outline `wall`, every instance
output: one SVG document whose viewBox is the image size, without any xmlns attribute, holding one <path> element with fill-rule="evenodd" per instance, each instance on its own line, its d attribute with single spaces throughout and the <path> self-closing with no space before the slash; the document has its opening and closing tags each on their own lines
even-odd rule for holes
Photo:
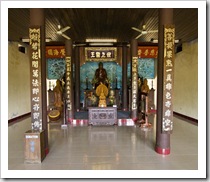
<svg viewBox="0 0 210 182">
<path fill-rule="evenodd" d="M 182 51 L 176 54 L 175 57 L 175 62 L 174 81 L 174 111 L 187 116 L 191 117 L 195 119 L 198 119 L 198 42 L 199 41 L 195 40 L 194 41 L 187 43 L 183 44 L 182 47 Z"/>
<path fill-rule="evenodd" d="M 31 112 L 30 99 L 30 72 L 29 57 L 28 53 L 25 54 L 21 52 L 19 52 L 18 47 L 18 43 L 16 42 L 9 42 L 8 45 L 8 119 L 14 118 L 18 116 L 20 116 L 29 112 Z"/>
</svg>

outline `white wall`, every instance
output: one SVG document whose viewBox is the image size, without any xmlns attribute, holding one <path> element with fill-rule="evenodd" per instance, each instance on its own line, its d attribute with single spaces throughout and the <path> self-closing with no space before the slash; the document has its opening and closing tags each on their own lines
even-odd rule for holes
<svg viewBox="0 0 210 182">
<path fill-rule="evenodd" d="M 182 51 L 180 52 L 175 55 L 175 61 L 174 80 L 174 98 L 173 103 L 174 111 L 179 113 L 193 118 L 198 119 L 198 42 L 199 41 L 195 40 L 193 41 L 188 43 L 184 43 L 182 46 Z"/>
<path fill-rule="evenodd" d="M 8 45 L 8 119 L 14 118 L 21 115 L 31 112 L 30 99 L 30 72 L 29 57 L 28 53 L 25 54 L 18 51 L 18 43 L 16 42 L 9 42 Z"/>
</svg>

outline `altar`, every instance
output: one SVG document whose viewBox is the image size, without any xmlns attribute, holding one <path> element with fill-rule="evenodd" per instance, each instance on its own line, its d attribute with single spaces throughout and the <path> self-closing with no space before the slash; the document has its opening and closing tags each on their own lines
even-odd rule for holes
<svg viewBox="0 0 210 182">
<path fill-rule="evenodd" d="M 92 89 L 87 89 L 85 90 L 84 91 L 84 110 L 86 110 L 90 107 L 96 107 L 98 106 L 98 102 L 99 100 L 97 95 L 96 94 L 96 90 Z M 107 98 L 106 97 L 107 106 L 112 107 L 114 105 L 116 105 L 118 109 L 122 106 L 121 105 L 120 90 L 118 89 L 112 89 L 114 90 L 110 90 L 114 92 L 114 99 L 110 99 L 110 92 L 109 94 Z"/>
<path fill-rule="evenodd" d="M 94 125 L 112 125 L 117 124 L 117 108 L 115 107 L 90 107 L 89 106 L 88 111 L 89 124 Z"/>
</svg>

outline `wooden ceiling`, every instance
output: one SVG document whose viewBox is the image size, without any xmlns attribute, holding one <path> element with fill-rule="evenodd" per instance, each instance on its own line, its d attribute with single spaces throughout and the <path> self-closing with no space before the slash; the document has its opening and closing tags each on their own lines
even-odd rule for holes
<svg viewBox="0 0 210 182">
<path fill-rule="evenodd" d="M 64 42 L 65 38 L 55 33 L 58 29 L 58 25 L 60 24 L 62 29 L 67 26 L 72 27 L 64 33 L 72 39 L 74 43 L 81 43 L 85 42 L 86 38 L 116 38 L 119 43 L 125 42 L 129 42 L 140 34 L 136 31 L 130 28 L 133 27 L 142 29 L 142 25 L 145 24 L 147 30 L 158 30 L 158 8 L 140 8 L 136 9 L 130 8 L 125 9 L 121 8 L 116 9 L 112 8 L 71 8 L 62 9 L 54 8 L 45 8 L 46 24 L 46 36 L 52 39 L 51 44 L 55 44 Z M 198 38 L 198 8 L 178 8 L 174 10 L 174 22 L 176 30 L 175 39 L 181 40 L 181 43 L 191 41 Z M 8 41 L 20 41 L 24 37 L 28 37 L 28 30 L 30 19 L 30 10 L 25 8 L 9 8 L 8 13 Z M 150 33 L 141 36 L 138 40 L 138 42 L 150 42 L 152 38 L 157 40 L 158 36 L 158 33 Z"/>
</svg>

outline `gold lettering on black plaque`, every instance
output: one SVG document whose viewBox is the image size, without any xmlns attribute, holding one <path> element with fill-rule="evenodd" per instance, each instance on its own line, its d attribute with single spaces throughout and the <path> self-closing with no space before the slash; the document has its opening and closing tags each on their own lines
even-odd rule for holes
<svg viewBox="0 0 210 182">
<path fill-rule="evenodd" d="M 41 92 L 41 53 L 40 49 L 41 45 L 40 38 L 40 27 L 30 27 L 29 30 L 29 39 L 30 51 L 31 79 L 31 108 L 32 126 L 32 130 L 39 131 L 37 130 L 41 131 L 42 129 L 42 111 Z"/>
<path fill-rule="evenodd" d="M 132 110 L 136 110 L 137 108 L 137 97 L 138 81 L 138 57 L 133 57 L 132 60 Z"/>
<path fill-rule="evenodd" d="M 67 57 L 65 58 L 66 62 L 66 99 L 67 109 L 68 111 L 72 110 L 72 106 L 71 93 L 71 57 Z"/>
<path fill-rule="evenodd" d="M 165 133 L 171 133 L 173 129 L 173 109 L 172 105 L 173 91 L 173 83 L 174 55 L 174 48 L 175 30 L 174 25 L 165 25 L 164 28 L 164 73 L 163 77 L 164 81 L 163 87 L 164 85 L 163 92 L 163 110 L 162 117 L 163 115 L 162 124 L 162 132 Z"/>
</svg>

